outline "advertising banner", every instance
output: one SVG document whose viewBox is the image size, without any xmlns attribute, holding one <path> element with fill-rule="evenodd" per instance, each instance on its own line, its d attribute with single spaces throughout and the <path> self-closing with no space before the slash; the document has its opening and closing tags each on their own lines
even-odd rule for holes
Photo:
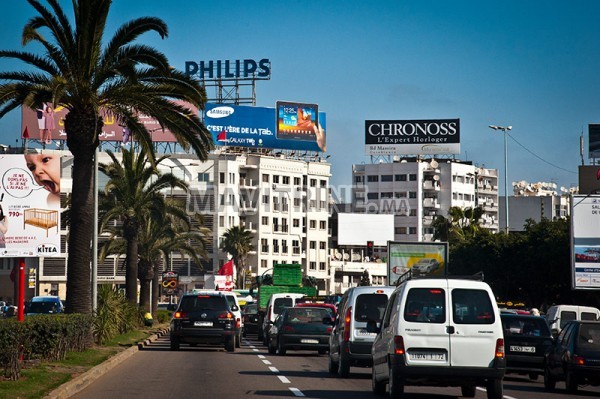
<svg viewBox="0 0 600 399">
<path fill-rule="evenodd" d="M 571 247 L 572 253 L 572 288 L 577 289 L 600 289 L 600 195 L 573 195 L 571 198 L 571 213 L 572 243 Z"/>
<path fill-rule="evenodd" d="M 64 129 L 64 120 L 69 111 L 65 107 L 59 106 L 54 110 L 46 104 L 41 108 L 36 110 L 26 107 L 22 107 L 22 131 L 27 130 L 29 136 L 28 139 L 44 141 L 45 144 L 51 144 L 51 140 L 67 140 L 66 133 Z M 101 111 L 104 123 L 100 137 L 100 141 L 119 141 L 126 143 L 134 138 L 129 136 L 128 130 L 118 122 L 115 116 L 107 112 Z M 139 119 L 144 125 L 150 134 L 153 142 L 177 142 L 174 136 L 167 128 L 163 129 L 158 122 L 154 119 L 145 115 L 139 115 Z M 197 108 L 188 103 L 180 101 L 174 102 L 189 109 L 197 116 L 199 112 Z"/>
<path fill-rule="evenodd" d="M 279 102 L 278 106 L 282 121 L 280 130 L 278 127 L 278 117 L 276 108 L 246 106 L 239 106 L 227 104 L 207 104 L 204 116 L 204 123 L 212 134 L 216 146 L 232 146 L 256 148 L 296 150 L 325 152 L 326 124 L 326 117 L 325 113 L 317 111 L 317 105 L 285 102 Z M 313 123 L 310 129 L 304 129 L 300 127 L 293 132 L 290 127 L 294 123 L 294 116 L 290 110 L 293 106 L 297 116 L 303 112 L 307 114 L 314 112 L 309 122 Z M 319 130 L 315 132 L 315 128 Z"/>
<path fill-rule="evenodd" d="M 162 273 L 162 281 L 163 295 L 177 295 L 178 291 L 179 281 L 179 277 L 177 272 L 171 271 L 167 271 Z"/>
<path fill-rule="evenodd" d="M 0 161 L 0 257 L 51 257 L 60 255 L 60 184 L 61 160 L 59 155 L 51 151 L 41 153 L 18 154 L 2 155 Z"/>
<path fill-rule="evenodd" d="M 412 274 L 425 275 L 442 276 L 446 275 L 448 247 L 447 242 L 425 243 L 419 243 L 413 242 L 409 243 L 388 241 L 388 285 L 397 285 L 400 277 L 411 270 Z"/>
<path fill-rule="evenodd" d="M 448 154 L 460 154 L 460 119 L 437 119 L 433 120 L 365 120 L 365 149 L 366 155 L 407 155 Z"/>
</svg>

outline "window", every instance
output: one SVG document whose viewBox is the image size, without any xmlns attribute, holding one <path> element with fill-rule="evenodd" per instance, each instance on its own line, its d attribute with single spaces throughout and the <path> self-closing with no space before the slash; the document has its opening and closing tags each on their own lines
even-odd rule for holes
<svg viewBox="0 0 600 399">
<path fill-rule="evenodd" d="M 409 194 L 409 198 L 414 199 L 418 198 L 417 197 L 417 192 L 413 191 L 410 191 Z"/>
<path fill-rule="evenodd" d="M 395 194 L 395 198 L 407 198 L 407 193 L 405 192 L 396 192 Z"/>
<path fill-rule="evenodd" d="M 279 246 L 278 242 L 280 242 L 276 239 L 273 239 L 273 253 L 279 253 Z"/>
<path fill-rule="evenodd" d="M 316 270 L 316 262 L 312 261 L 309 264 L 310 271 L 311 270 Z"/>
<path fill-rule="evenodd" d="M 316 179 L 310 179 L 310 187 L 315 187 L 317 186 L 316 181 L 317 183 Z"/>
<path fill-rule="evenodd" d="M 235 184 L 235 173 L 229 173 L 229 183 L 231 184 Z"/>
<path fill-rule="evenodd" d="M 378 182 L 379 180 L 379 176 L 377 175 L 368 175 L 367 177 L 367 181 L 370 182 Z"/>
<path fill-rule="evenodd" d="M 387 303 L 388 298 L 387 295 L 375 294 L 361 294 L 356 299 L 356 305 L 354 311 L 354 320 L 358 322 L 366 322 L 369 320 L 373 320 L 378 323 L 381 322 Z"/>
<path fill-rule="evenodd" d="M 300 227 L 300 220 L 296 218 L 294 218 L 293 221 L 293 227 Z"/>
<path fill-rule="evenodd" d="M 316 241 L 310 241 L 309 244 L 309 248 L 312 249 L 316 249 Z"/>
<path fill-rule="evenodd" d="M 299 198 L 294 198 L 293 201 L 294 207 L 297 208 L 301 207 L 301 199 Z"/>
<path fill-rule="evenodd" d="M 417 175 L 415 174 L 409 174 L 409 181 L 417 181 Z"/>
<path fill-rule="evenodd" d="M 326 202 L 324 201 L 319 201 L 319 208 L 322 209 L 326 209 Z"/>
<path fill-rule="evenodd" d="M 269 181 L 269 175 L 267 174 L 262 174 L 262 182 L 268 183 Z"/>
<path fill-rule="evenodd" d="M 407 175 L 405 174 L 396 174 L 395 177 L 395 181 L 407 181 Z"/>
<path fill-rule="evenodd" d="M 415 227 L 409 227 L 409 234 L 417 234 L 417 228 Z"/>
<path fill-rule="evenodd" d="M 269 250 L 268 241 L 267 239 L 261 239 L 261 252 L 264 253 L 268 253 Z"/>
<path fill-rule="evenodd" d="M 310 200 L 309 203 L 309 208 L 312 209 L 316 208 L 316 200 Z"/>
<path fill-rule="evenodd" d="M 368 199 L 378 199 L 379 197 L 379 193 L 375 192 L 376 193 L 368 193 L 367 196 Z"/>
<path fill-rule="evenodd" d="M 290 183 L 290 176 L 282 176 L 282 183 L 285 185 L 289 185 Z"/>
<path fill-rule="evenodd" d="M 288 252 L 287 240 L 282 240 L 282 254 L 287 254 Z"/>
<path fill-rule="evenodd" d="M 262 199 L 262 203 L 265 204 L 269 204 L 269 197 L 270 199 L 269 195 L 263 195 Z"/>
<path fill-rule="evenodd" d="M 382 191 L 381 196 L 382 199 L 387 198 L 393 198 L 393 193 L 391 192 L 383 192 Z"/>
<path fill-rule="evenodd" d="M 474 289 L 452 289 L 452 315 L 454 323 L 459 324 L 493 324 L 495 321 L 494 311 L 487 291 Z"/>
<path fill-rule="evenodd" d="M 295 186 L 300 186 L 301 182 L 301 179 L 298 177 L 294 177 L 293 180 Z"/>
<path fill-rule="evenodd" d="M 310 220 L 310 229 L 316 229 L 316 220 Z"/>
<path fill-rule="evenodd" d="M 277 175 L 273 175 L 273 183 L 278 184 L 279 182 L 279 177 L 281 176 Z"/>
<path fill-rule="evenodd" d="M 201 182 L 210 182 L 210 177 L 209 173 L 198 173 L 198 181 Z"/>
<path fill-rule="evenodd" d="M 261 268 L 267 268 L 267 261 L 266 259 L 262 259 L 261 262 Z"/>
<path fill-rule="evenodd" d="M 319 229 L 322 230 L 326 230 L 327 226 L 327 222 L 325 221 L 320 221 L 319 224 Z"/>
<path fill-rule="evenodd" d="M 363 181 L 363 176 L 355 176 L 355 183 L 362 183 Z"/>
<path fill-rule="evenodd" d="M 261 220 L 262 220 L 262 225 L 267 226 L 269 222 L 268 221 L 268 217 L 264 217 L 264 215 Z"/>
<path fill-rule="evenodd" d="M 322 188 L 326 188 L 327 186 L 327 180 L 320 180 L 320 187 Z"/>
<path fill-rule="evenodd" d="M 319 246 L 321 250 L 325 250 L 326 248 L 326 242 L 322 241 L 319 244 Z"/>
<path fill-rule="evenodd" d="M 324 271 L 326 270 L 326 266 L 325 262 L 320 262 L 319 265 L 319 269 L 320 271 Z"/>
<path fill-rule="evenodd" d="M 381 177 L 381 181 L 384 182 L 392 182 L 393 180 L 393 175 L 382 175 Z"/>
<path fill-rule="evenodd" d="M 219 227 L 224 227 L 225 225 L 225 221 L 224 216 L 219 216 Z"/>
<path fill-rule="evenodd" d="M 226 183 L 225 182 L 225 174 L 226 173 L 223 172 L 219 173 L 219 182 L 222 184 Z"/>
<path fill-rule="evenodd" d="M 410 209 L 409 214 L 411 216 L 417 216 L 417 209 Z"/>
<path fill-rule="evenodd" d="M 404 314 L 404 319 L 409 322 L 426 323 L 445 323 L 446 319 L 445 290 L 438 288 L 413 288 L 408 292 Z"/>
<path fill-rule="evenodd" d="M 278 218 L 273 218 L 272 221 L 273 227 L 273 231 L 279 231 L 278 222 Z"/>
</svg>

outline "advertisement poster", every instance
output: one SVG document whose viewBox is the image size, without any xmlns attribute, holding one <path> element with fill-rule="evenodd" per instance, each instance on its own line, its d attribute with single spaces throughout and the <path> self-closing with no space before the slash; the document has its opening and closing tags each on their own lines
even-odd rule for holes
<svg viewBox="0 0 600 399">
<path fill-rule="evenodd" d="M 0 257 L 51 257 L 60 255 L 60 183 L 61 161 L 59 154 L 51 151 L 40 153 L 34 152 L 26 154 L 9 154 L 0 156 Z"/>
<path fill-rule="evenodd" d="M 586 196 L 578 195 L 573 195 L 571 199 L 572 257 L 572 288 L 577 289 L 600 289 L 600 195 L 590 195 Z"/>
<path fill-rule="evenodd" d="M 310 120 L 318 123 L 312 123 L 311 128 L 317 127 L 319 131 L 312 133 L 308 130 L 299 128 L 293 129 L 280 129 L 279 136 L 277 127 L 279 119 L 276 108 L 245 106 L 239 106 L 227 104 L 207 104 L 204 116 L 204 122 L 207 128 L 212 134 L 216 146 L 230 146 L 271 149 L 281 149 L 326 152 L 326 114 L 318 111 L 316 105 L 306 105 L 302 109 L 308 121 L 308 114 L 312 112 L 316 115 L 310 114 Z M 297 116 L 299 103 L 280 102 L 282 125 L 284 125 L 285 104 L 290 105 L 295 104 L 295 111 Z M 292 113 L 285 114 L 285 125 L 297 124 L 299 120 L 293 120 Z"/>
<path fill-rule="evenodd" d="M 412 275 L 421 275 L 442 276 L 446 275 L 448 244 L 444 242 L 442 243 L 410 243 L 396 242 L 388 241 L 388 279 L 389 285 L 397 285 L 400 277 L 412 269 Z"/>
<path fill-rule="evenodd" d="M 177 272 L 171 271 L 166 271 L 162 273 L 162 279 L 163 295 L 177 295 L 178 291 L 179 281 L 179 277 Z"/>
</svg>

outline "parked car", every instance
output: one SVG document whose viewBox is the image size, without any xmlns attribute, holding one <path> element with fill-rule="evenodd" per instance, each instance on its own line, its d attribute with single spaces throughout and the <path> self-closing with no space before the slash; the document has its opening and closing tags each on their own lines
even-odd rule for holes
<svg viewBox="0 0 600 399">
<path fill-rule="evenodd" d="M 258 304 L 254 303 L 250 303 L 252 304 L 247 304 L 242 312 L 242 317 L 244 324 L 243 336 L 245 336 L 249 333 L 256 334 L 258 331 Z"/>
<path fill-rule="evenodd" d="M 545 363 L 544 384 L 547 390 L 554 390 L 557 381 L 565 381 L 566 389 L 571 392 L 576 392 L 579 385 L 591 385 L 596 386 L 600 385 L 600 322 L 594 321 L 572 321 L 567 323 L 556 339 L 550 350 L 546 355 Z"/>
<path fill-rule="evenodd" d="M 238 331 L 236 319 L 225 296 L 221 293 L 215 292 L 196 294 L 185 294 L 181 297 L 178 308 L 173 315 L 170 325 L 170 350 L 179 350 L 182 343 L 194 346 L 198 344 L 223 345 L 227 351 L 231 352 L 235 351 L 236 343 L 236 338 Z"/>
<path fill-rule="evenodd" d="M 595 321 L 600 320 L 600 310 L 594 307 L 571 305 L 556 305 L 550 307 L 546 313 L 547 321 L 553 335 L 556 337 L 568 322 L 574 320 L 586 320 Z"/>
<path fill-rule="evenodd" d="M 329 372 L 340 377 L 348 377 L 351 366 L 358 367 L 372 367 L 371 348 L 375 334 L 367 331 L 367 321 L 372 320 L 380 322 L 387 304 L 389 296 L 393 291 L 395 287 L 387 286 L 361 286 L 349 288 L 343 295 L 338 306 L 338 311 L 329 341 Z"/>
<path fill-rule="evenodd" d="M 438 269 L 440 265 L 439 261 L 433 258 L 422 258 L 416 263 L 412 267 L 413 272 L 422 273 L 430 273 Z"/>
<path fill-rule="evenodd" d="M 56 314 L 64 312 L 64 306 L 61 300 L 58 296 L 34 296 L 30 302 L 26 312 L 27 316 L 31 315 L 40 314 Z"/>
<path fill-rule="evenodd" d="M 191 292 L 196 294 L 205 293 L 220 293 L 225 296 L 228 302 L 232 312 L 234 313 L 236 322 L 237 324 L 236 328 L 238 333 L 237 333 L 235 345 L 238 349 L 241 345 L 241 341 L 243 336 L 244 324 L 242 316 L 242 312 L 241 308 L 237 294 L 231 291 L 221 291 L 202 289 L 195 289 Z"/>
<path fill-rule="evenodd" d="M 376 321 L 368 321 L 367 330 L 376 334 L 372 348 L 372 390 L 378 394 L 383 394 L 387 383 L 391 398 L 403 397 L 405 385 L 440 386 L 461 386 L 462 396 L 474 398 L 477 386 L 485 386 L 488 399 L 502 399 L 505 368 L 503 331 L 500 316 L 492 290 L 486 282 L 463 279 L 441 278 L 412 278 L 400 284 L 391 295 L 380 327 Z"/>
<path fill-rule="evenodd" d="M 269 337 L 268 350 L 270 354 L 286 355 L 287 350 L 317 350 L 319 354 L 325 354 L 328 349 L 329 335 L 332 329 L 333 319 L 330 310 L 324 307 L 295 306 L 297 307 L 286 308 L 277 318 L 270 328 Z"/>
<path fill-rule="evenodd" d="M 506 313 L 501 313 L 501 317 L 504 333 L 504 342 L 506 354 L 506 371 L 510 373 L 516 373 L 529 376 L 532 380 L 536 380 L 539 375 L 543 375 L 544 371 L 544 367 L 545 355 L 552 345 L 553 339 L 545 319 L 539 316 L 526 315 Z"/>
</svg>

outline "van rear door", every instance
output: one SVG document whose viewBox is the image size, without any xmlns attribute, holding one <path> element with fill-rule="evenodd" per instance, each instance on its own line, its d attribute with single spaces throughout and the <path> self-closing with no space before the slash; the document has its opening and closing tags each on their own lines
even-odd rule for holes
<svg viewBox="0 0 600 399">
<path fill-rule="evenodd" d="M 448 291 L 446 280 L 436 280 L 436 284 L 427 286 L 427 281 L 419 281 L 417 287 L 413 286 L 408 290 L 404 304 L 404 309 L 400 309 L 402 320 L 400 324 L 403 328 L 400 333 L 403 337 L 406 351 L 406 365 L 423 366 L 431 365 L 440 366 L 450 366 L 449 359 L 451 358 L 450 335 L 448 329 L 449 320 Z"/>
<path fill-rule="evenodd" d="M 480 284 L 469 286 L 464 281 L 448 279 L 451 303 L 451 325 L 454 331 L 450 336 L 450 365 L 460 367 L 490 367 L 494 360 L 497 339 L 503 338 L 501 324 L 498 311 L 494 305 L 490 290 Z"/>
</svg>

